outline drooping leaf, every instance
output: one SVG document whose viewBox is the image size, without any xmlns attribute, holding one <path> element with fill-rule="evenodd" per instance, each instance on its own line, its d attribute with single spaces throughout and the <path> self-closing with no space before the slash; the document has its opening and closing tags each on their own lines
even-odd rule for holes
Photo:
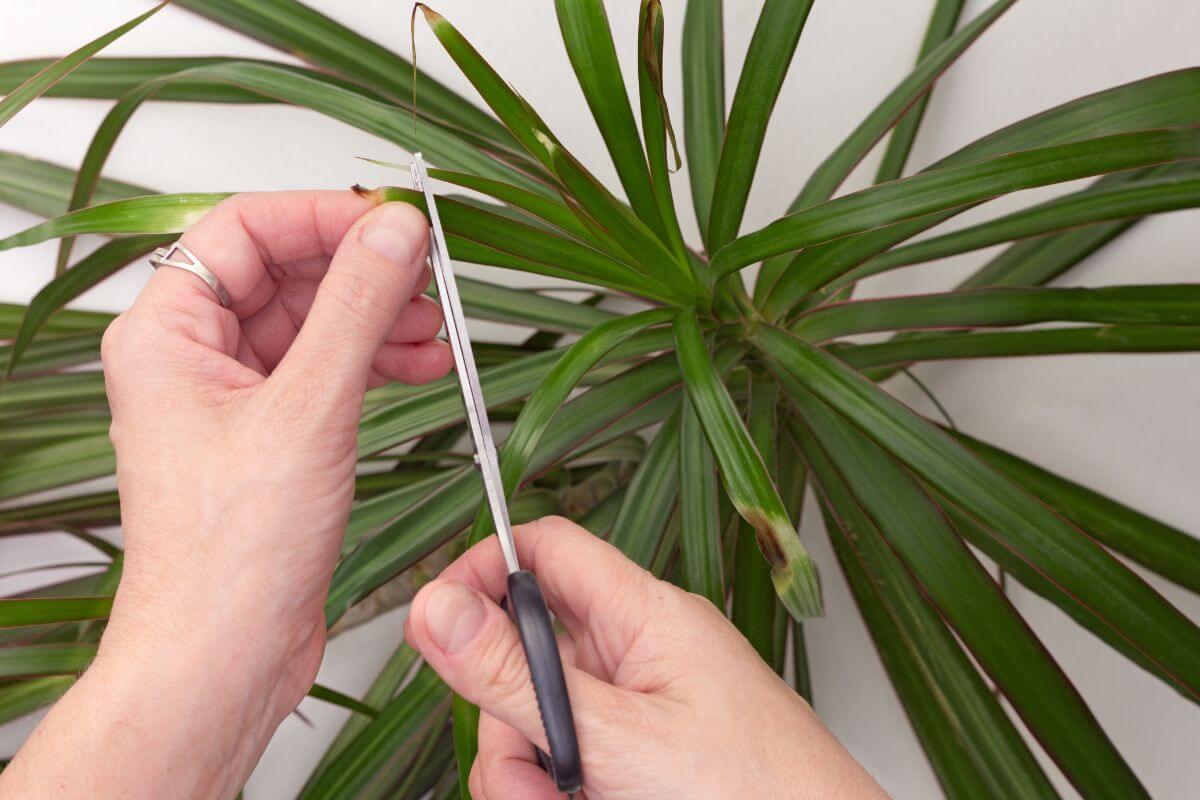
<svg viewBox="0 0 1200 800">
<path fill-rule="evenodd" d="M 755 529 L 760 547 L 771 566 L 772 579 L 777 593 L 794 618 L 801 619 L 821 614 L 820 591 L 815 569 L 794 528 L 771 480 L 761 455 L 756 448 L 713 364 L 694 313 L 687 309 L 676 316 L 675 329 L 676 351 L 687 388 L 687 395 L 695 408 L 713 453 L 720 467 L 726 490 L 738 511 Z"/>
<path fill-rule="evenodd" d="M 630 483 L 607 540 L 631 560 L 647 569 L 651 568 L 655 555 L 659 552 L 663 534 L 678 502 L 680 410 L 677 406 L 666 420 L 652 441 Z"/>
<path fill-rule="evenodd" d="M 1099 725 L 1083 699 L 985 569 L 955 533 L 915 479 L 878 446 L 803 387 L 784 382 L 816 442 L 876 527 L 858 531 L 857 543 L 864 548 L 873 531 L 902 560 L 940 615 L 947 621 L 1069 779 L 1087 796 L 1148 796 Z M 996 732 L 1004 743 L 971 742 L 980 749 L 980 765 L 999 796 L 1055 796 L 1049 784 L 1011 727 L 1001 725 Z M 993 715 L 990 728 L 1002 722 Z M 833 479 L 827 470 L 820 480 Z"/>
<path fill-rule="evenodd" d="M 782 674 L 782 649 L 777 647 L 775 632 L 780 605 L 773 587 L 770 562 L 762 556 L 756 529 L 742 518 L 736 524 L 734 549 L 733 582 L 731 594 L 730 619 L 753 646 L 763 660 Z M 777 420 L 778 384 L 763 380 L 750 380 L 746 417 L 751 440 L 762 457 L 771 476 L 777 472 Z"/>
<path fill-rule="evenodd" d="M 881 535 L 878 524 L 863 510 L 862 503 L 805 426 L 793 427 L 805 444 L 804 453 L 814 471 L 831 542 L 881 659 L 945 791 L 949 797 L 1057 797 L 1022 738 L 907 568 Z"/>
<path fill-rule="evenodd" d="M 1200 629 L 1146 583 L 1097 544 L 1015 484 L 1004 478 L 939 428 L 914 413 L 839 360 L 775 328 L 762 327 L 752 337 L 782 373 L 791 376 L 840 413 L 942 495 L 995 532 L 1008 547 L 1056 583 L 1102 623 L 1111 626 L 1192 695 L 1200 695 Z"/>
<path fill-rule="evenodd" d="M 1022 486 L 1072 523 L 1108 547 L 1195 592 L 1200 592 L 1200 539 L 1181 531 L 997 447 L 959 432 L 951 432 L 955 437 L 988 463 Z"/>
<path fill-rule="evenodd" d="M 678 455 L 680 550 L 684 588 L 708 599 L 719 609 L 724 610 L 725 594 L 719 504 L 720 491 L 715 462 L 695 412 L 688 400 L 681 403 Z"/>
<path fill-rule="evenodd" d="M 19 154 L 0 151 L 0 202 L 22 209 L 43 217 L 52 217 L 66 212 L 76 171 L 51 162 L 27 157 Z M 126 183 L 102 178 L 95 187 L 94 198 L 97 203 L 151 194 L 152 190 Z"/>
</svg>

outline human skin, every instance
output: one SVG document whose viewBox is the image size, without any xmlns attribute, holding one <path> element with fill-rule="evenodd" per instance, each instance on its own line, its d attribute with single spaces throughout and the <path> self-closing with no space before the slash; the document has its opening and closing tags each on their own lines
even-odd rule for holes
<svg viewBox="0 0 1200 800">
<path fill-rule="evenodd" d="M 137 300 L 106 332 L 102 348 L 117 464 L 125 550 L 123 577 L 95 661 L 45 718 L 0 777 L 0 798 L 232 798 L 245 783 L 278 725 L 304 697 L 315 678 L 325 646 L 324 604 L 353 498 L 357 428 L 365 389 L 394 380 L 420 384 L 443 376 L 453 365 L 447 346 L 435 338 L 443 320 L 436 303 L 420 295 L 426 284 L 427 223 L 416 208 L 395 202 L 378 207 L 349 191 L 242 194 L 220 204 L 181 239 L 220 280 L 233 300 L 227 310 L 199 277 L 171 267 L 158 268 Z M 555 611 L 575 635 L 569 679 L 584 754 L 588 797 L 862 797 L 877 789 L 804 704 L 770 671 L 714 607 L 642 572 L 608 546 L 564 521 L 546 520 L 518 533 L 524 559 L 536 569 Z M 484 707 L 481 755 L 473 777 L 477 800 L 549 797 L 545 775 L 533 775 L 527 740 L 541 736 L 511 626 L 495 604 L 504 574 L 494 542 L 473 549 L 418 595 L 408 629 L 410 638 L 449 684 Z M 591 572 L 614 579 L 602 590 L 593 576 L 573 589 L 562 570 L 592 554 Z"/>
</svg>

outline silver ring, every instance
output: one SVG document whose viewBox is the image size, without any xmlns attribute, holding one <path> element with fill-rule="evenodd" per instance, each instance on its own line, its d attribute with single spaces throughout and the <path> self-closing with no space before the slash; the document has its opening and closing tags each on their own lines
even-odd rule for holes
<svg viewBox="0 0 1200 800">
<path fill-rule="evenodd" d="M 213 290 L 222 306 L 226 308 L 230 307 L 230 298 L 228 293 L 217 277 L 187 248 L 177 241 L 166 247 L 160 247 L 155 250 L 149 259 L 149 263 L 156 269 L 161 266 L 170 266 L 185 270 L 199 277 Z M 174 258 L 177 253 L 182 254 L 188 261 L 181 260 Z"/>
</svg>

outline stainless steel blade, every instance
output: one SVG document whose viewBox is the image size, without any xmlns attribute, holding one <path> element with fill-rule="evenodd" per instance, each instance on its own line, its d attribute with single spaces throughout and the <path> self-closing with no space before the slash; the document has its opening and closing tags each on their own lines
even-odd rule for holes
<svg viewBox="0 0 1200 800">
<path fill-rule="evenodd" d="M 455 279 L 450 264 L 444 233 L 422 155 L 415 152 L 411 168 L 414 187 L 424 194 L 431 228 L 430 261 L 443 312 L 447 339 L 451 347 L 468 423 L 487 499 L 506 564 L 510 573 L 520 570 L 494 441 Z"/>
</svg>

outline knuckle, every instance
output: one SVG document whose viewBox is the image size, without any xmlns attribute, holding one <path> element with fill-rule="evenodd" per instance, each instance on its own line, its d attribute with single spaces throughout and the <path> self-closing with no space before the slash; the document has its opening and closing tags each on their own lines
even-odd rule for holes
<svg viewBox="0 0 1200 800">
<path fill-rule="evenodd" d="M 114 367 L 119 360 L 127 319 L 125 314 L 120 314 L 110 323 L 102 336 L 100 349 L 102 365 L 107 369 Z"/>
<path fill-rule="evenodd" d="M 358 318 L 372 316 L 381 312 L 391 312 L 381 300 L 380 287 L 356 269 L 346 269 L 336 275 L 332 275 L 321 285 L 320 290 L 351 316 Z"/>
<path fill-rule="evenodd" d="M 523 650 L 516 636 L 503 635 L 494 637 L 488 645 L 480 660 L 483 665 L 482 677 L 492 698 L 498 703 L 505 705 L 516 704 L 527 685 L 526 675 L 528 670 Z"/>
</svg>

